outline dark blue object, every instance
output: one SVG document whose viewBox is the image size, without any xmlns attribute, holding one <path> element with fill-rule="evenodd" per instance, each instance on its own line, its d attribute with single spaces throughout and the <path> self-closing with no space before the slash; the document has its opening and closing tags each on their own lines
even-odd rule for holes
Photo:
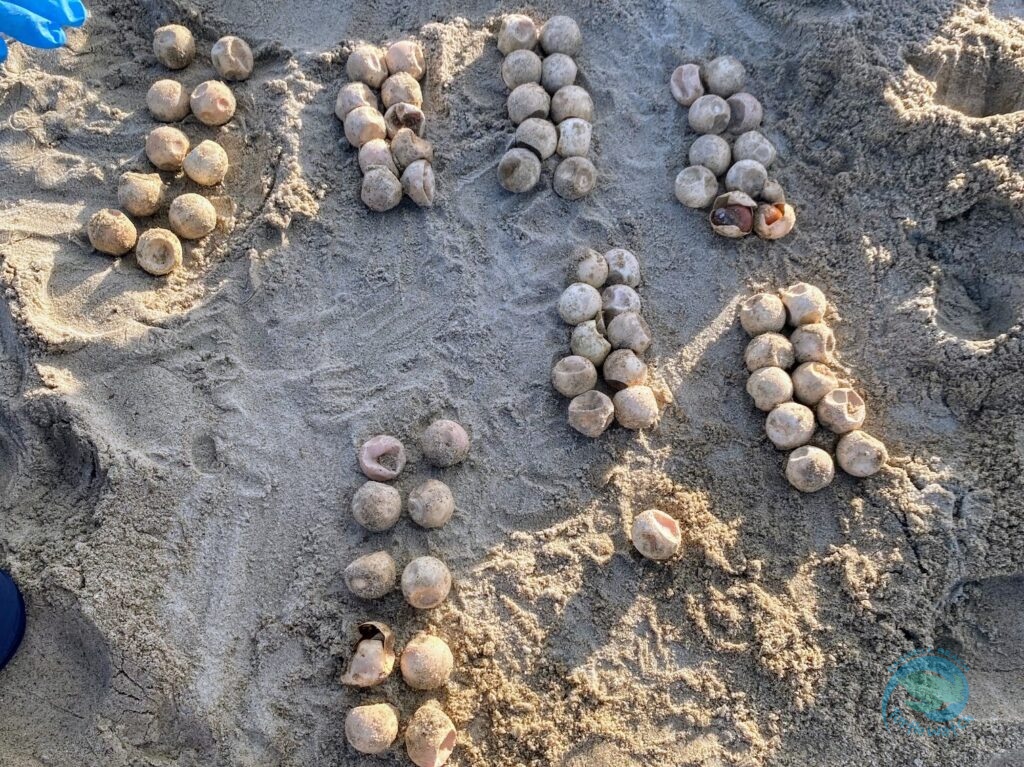
<svg viewBox="0 0 1024 767">
<path fill-rule="evenodd" d="M 7 573 L 0 571 L 0 670 L 13 658 L 24 636 L 26 622 L 25 606 L 20 592 L 13 580 Z"/>
</svg>

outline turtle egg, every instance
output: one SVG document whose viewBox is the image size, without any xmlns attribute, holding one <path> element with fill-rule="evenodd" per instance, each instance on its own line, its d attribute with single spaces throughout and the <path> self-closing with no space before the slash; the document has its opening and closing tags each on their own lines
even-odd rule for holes
<svg viewBox="0 0 1024 767">
<path fill-rule="evenodd" d="M 403 170 L 414 162 L 421 159 L 431 162 L 433 161 L 433 150 L 430 142 L 420 137 L 413 131 L 406 128 L 398 131 L 391 140 L 391 150 L 394 161 L 399 170 Z"/>
<path fill-rule="evenodd" d="M 386 109 L 398 103 L 409 103 L 418 107 L 422 107 L 422 91 L 418 81 L 408 73 L 400 72 L 389 77 L 381 87 L 381 99 Z"/>
<path fill-rule="evenodd" d="M 403 184 L 389 169 L 382 167 L 372 168 L 364 175 L 361 186 L 360 197 L 365 206 L 375 212 L 384 212 L 397 206 L 401 201 L 403 193 Z"/>
<path fill-rule="evenodd" d="M 612 400 L 605 394 L 596 390 L 591 390 L 576 397 L 570 402 L 568 410 L 568 421 L 571 427 L 580 433 L 591 438 L 597 438 L 610 426 L 615 414 L 615 409 Z"/>
<path fill-rule="evenodd" d="M 445 686 L 454 668 L 454 657 L 448 645 L 442 638 L 420 631 L 409 640 L 401 654 L 400 668 L 404 681 L 412 688 L 418 690 L 433 690 Z"/>
<path fill-rule="evenodd" d="M 399 172 L 392 156 L 391 147 L 385 139 L 374 139 L 365 143 L 359 148 L 358 159 L 360 170 L 364 174 L 374 167 L 381 167 L 386 168 L 398 177 Z"/>
<path fill-rule="evenodd" d="M 641 312 L 641 299 L 634 289 L 625 284 L 615 284 L 609 286 L 602 291 L 602 309 L 605 317 L 608 321 L 625 312 Z"/>
<path fill-rule="evenodd" d="M 819 362 L 805 362 L 797 367 L 792 374 L 793 385 L 796 399 L 806 405 L 811 406 L 815 405 L 828 393 L 839 386 L 838 379 L 828 366 Z"/>
<path fill-rule="evenodd" d="M 388 108 L 384 115 L 385 126 L 388 137 L 393 137 L 403 128 L 410 129 L 418 135 L 422 135 L 425 123 L 425 117 L 422 111 L 418 106 L 404 102 L 399 102 Z"/>
<path fill-rule="evenodd" d="M 154 33 L 153 46 L 154 53 L 158 61 L 166 67 L 173 70 L 179 70 L 188 66 L 193 60 L 195 56 L 195 42 L 192 33 L 185 27 L 175 24 L 159 27 Z"/>
<path fill-rule="evenodd" d="M 425 73 L 425 58 L 422 46 L 414 40 L 401 40 L 390 45 L 385 55 L 386 66 L 390 74 L 405 73 L 410 75 L 417 80 L 421 80 Z"/>
<path fill-rule="evenodd" d="M 619 391 L 614 395 L 613 400 L 615 411 L 615 418 L 619 425 L 627 429 L 634 430 L 645 429 L 654 426 L 659 417 L 658 402 L 652 390 L 645 385 L 629 386 Z"/>
<path fill-rule="evenodd" d="M 190 151 L 183 161 L 183 168 L 187 176 L 201 186 L 214 186 L 223 182 L 228 171 L 229 163 L 227 154 L 221 145 L 213 141 L 205 140 Z"/>
<path fill-rule="evenodd" d="M 340 89 L 336 100 L 335 113 L 338 118 L 343 121 L 350 112 L 360 107 L 370 107 L 377 111 L 378 101 L 376 94 L 366 84 L 359 82 L 351 82 L 346 84 Z"/>
<path fill-rule="evenodd" d="M 556 169 L 553 178 L 552 187 L 556 194 L 564 199 L 572 201 L 581 199 L 589 194 L 595 188 L 597 181 L 597 169 L 590 160 L 584 157 L 569 157 L 561 162 Z"/>
<path fill-rule="evenodd" d="M 398 490 L 380 482 L 371 480 L 363 484 L 355 493 L 351 502 L 352 515 L 356 522 L 366 529 L 372 532 L 379 532 L 390 529 L 398 520 L 401 514 L 401 497 Z"/>
<path fill-rule="evenodd" d="M 578 73 L 577 65 L 571 57 L 562 53 L 555 53 L 545 57 L 542 64 L 542 72 L 540 81 L 545 89 L 552 94 L 564 87 L 574 84 Z"/>
<path fill-rule="evenodd" d="M 730 110 L 730 121 L 726 129 L 731 133 L 738 134 L 753 130 L 760 126 L 763 119 L 763 108 L 759 101 L 749 93 L 741 92 L 730 96 L 727 100 Z"/>
<path fill-rule="evenodd" d="M 570 346 L 572 353 L 590 360 L 594 365 L 601 365 L 611 350 L 611 344 L 597 328 L 597 321 L 591 320 L 579 324 L 574 328 L 571 337 Z"/>
<path fill-rule="evenodd" d="M 651 331 L 647 323 L 637 312 L 627 312 L 617 316 L 608 324 L 608 338 L 613 348 L 617 349 L 626 348 L 630 349 L 639 355 L 643 354 L 650 345 L 652 341 Z"/>
<path fill-rule="evenodd" d="M 190 99 L 191 109 L 199 121 L 209 126 L 222 126 L 232 119 L 236 110 L 236 100 L 229 87 L 225 83 L 210 80 L 200 84 L 192 93 Z"/>
<path fill-rule="evenodd" d="M 814 413 L 806 406 L 793 402 L 785 402 L 775 407 L 768 415 L 766 419 L 766 432 L 769 439 L 778 449 L 783 450 L 793 449 L 807 443 L 812 437 L 815 426 Z"/>
<path fill-rule="evenodd" d="M 681 106 L 689 107 L 700 97 L 705 93 L 701 78 L 699 65 L 689 63 L 681 65 L 674 70 L 670 79 L 670 89 L 673 97 Z"/>
<path fill-rule="evenodd" d="M 597 288 L 603 287 L 608 276 L 608 264 L 602 254 L 590 248 L 585 248 L 576 268 L 577 280 Z"/>
<path fill-rule="evenodd" d="M 506 56 L 517 50 L 530 50 L 536 45 L 539 35 L 535 23 L 527 16 L 520 14 L 510 14 L 503 17 L 498 34 L 498 50 Z"/>
<path fill-rule="evenodd" d="M 580 118 L 569 118 L 558 124 L 557 129 L 558 133 L 557 152 L 562 157 L 586 156 L 589 152 L 592 134 L 592 127 L 590 123 Z"/>
<path fill-rule="evenodd" d="M 111 209 L 102 209 L 92 216 L 87 225 L 87 234 L 93 248 L 100 252 L 110 255 L 119 256 L 126 254 L 135 246 L 137 239 L 137 231 L 135 226 L 129 218 L 119 210 Z"/>
<path fill-rule="evenodd" d="M 792 399 L 793 393 L 793 383 L 787 372 L 780 367 L 764 367 L 753 372 L 748 379 L 746 390 L 753 400 L 756 407 L 760 410 L 768 412 L 777 406 Z"/>
<path fill-rule="evenodd" d="M 884 444 L 879 440 L 863 431 L 855 430 L 840 437 L 836 447 L 836 458 L 841 468 L 849 475 L 860 478 L 871 476 L 879 472 L 888 460 L 888 453 Z"/>
<path fill-rule="evenodd" d="M 179 236 L 185 239 L 196 240 L 201 239 L 212 233 L 215 229 L 217 224 L 217 213 L 212 203 L 203 196 L 193 193 L 187 193 L 177 197 L 170 205 L 168 213 L 169 222 L 172 230 Z"/>
<path fill-rule="evenodd" d="M 713 230 L 719 235 L 731 238 L 737 238 L 747 236 L 753 229 L 755 212 L 757 205 L 749 195 L 741 191 L 730 191 L 715 198 L 709 218 Z"/>
<path fill-rule="evenodd" d="M 734 142 L 733 153 L 735 160 L 754 160 L 766 168 L 774 162 L 777 156 L 777 151 L 773 143 L 757 130 L 750 130 L 738 136 Z"/>
<path fill-rule="evenodd" d="M 675 196 L 680 203 L 691 208 L 705 208 L 713 202 L 718 194 L 718 183 L 714 173 L 704 166 L 691 166 L 680 171 L 675 180 Z"/>
<path fill-rule="evenodd" d="M 452 578 L 448 567 L 440 560 L 431 556 L 423 556 L 412 560 L 404 569 L 401 580 L 402 591 L 408 603 L 413 607 L 419 609 L 430 609 L 439 605 L 447 598 L 452 586 Z"/>
<path fill-rule="evenodd" d="M 347 670 L 340 680 L 342 684 L 358 687 L 373 687 L 386 681 L 393 669 L 395 661 L 394 636 L 390 628 L 385 624 L 377 622 L 366 622 L 359 625 L 357 629 L 360 638 L 357 642 Z"/>
<path fill-rule="evenodd" d="M 747 298 L 741 302 L 738 313 L 741 326 L 749 335 L 754 336 L 769 332 L 778 332 L 784 328 L 786 320 L 786 312 L 785 307 L 780 298 L 774 294 L 768 293 L 760 293 Z"/>
<path fill-rule="evenodd" d="M 515 146 L 525 148 L 535 153 L 540 160 L 545 160 L 554 154 L 558 145 L 558 132 L 555 127 L 550 121 L 540 118 L 528 118 L 521 123 L 516 130 L 515 137 Z"/>
<path fill-rule="evenodd" d="M 723 132 L 728 125 L 731 115 L 730 107 L 724 99 L 716 95 L 705 95 L 697 98 L 689 108 L 688 117 L 689 126 L 696 132 L 703 134 L 718 134 Z"/>
<path fill-rule="evenodd" d="M 554 367 L 552 373 L 552 383 L 555 389 L 562 395 L 570 399 L 594 388 L 597 382 L 597 371 L 593 363 L 587 358 L 577 355 L 571 355 L 560 360 Z"/>
<path fill-rule="evenodd" d="M 213 46 L 211 52 L 212 63 L 222 78 L 229 81 L 240 81 L 248 79 L 254 68 L 254 58 L 250 46 L 242 39 L 236 36 L 223 36 Z"/>
<path fill-rule="evenodd" d="M 639 261 L 633 253 L 623 248 L 613 248 L 605 253 L 604 257 L 608 265 L 608 284 L 625 284 L 632 288 L 638 287 L 641 280 Z"/>
<path fill-rule="evenodd" d="M 534 188 L 540 179 L 541 169 L 540 161 L 536 154 L 528 149 L 514 148 L 507 151 L 498 164 L 498 175 L 501 186 L 508 191 L 514 193 L 524 193 Z"/>
<path fill-rule="evenodd" d="M 814 286 L 807 283 L 801 282 L 780 290 L 780 296 L 787 309 L 790 324 L 794 326 L 819 322 L 823 319 L 827 306 L 827 300 L 821 290 Z"/>
<path fill-rule="evenodd" d="M 451 720 L 441 709 L 437 701 L 429 701 L 415 712 L 406 729 L 405 736 L 406 751 L 411 761 L 418 767 L 442 767 L 449 759 L 457 741 L 457 732 Z"/>
<path fill-rule="evenodd" d="M 590 95 L 583 87 L 575 85 L 567 85 L 556 91 L 552 97 L 550 106 L 552 118 L 555 123 L 560 123 L 564 120 L 571 118 L 578 118 L 589 122 L 593 122 L 593 103 Z"/>
<path fill-rule="evenodd" d="M 558 313 L 567 324 L 575 325 L 593 319 L 602 308 L 601 294 L 592 286 L 585 283 L 574 283 L 563 291 L 558 302 Z"/>
<path fill-rule="evenodd" d="M 384 53 L 379 48 L 369 45 L 360 45 L 352 51 L 346 63 L 346 72 L 350 80 L 361 82 L 374 89 L 380 88 L 388 76 L 388 70 Z"/>
<path fill-rule="evenodd" d="M 698 137 L 691 146 L 688 156 L 691 166 L 704 166 L 717 176 L 721 175 L 729 169 L 732 155 L 729 144 L 726 140 L 715 134 L 707 134 Z"/>
<path fill-rule="evenodd" d="M 345 724 L 345 733 L 347 741 L 355 750 L 365 754 L 376 755 L 382 754 L 389 749 L 397 737 L 399 728 L 397 709 L 386 703 L 356 706 L 347 713 Z"/>
<path fill-rule="evenodd" d="M 181 243 L 178 237 L 172 232 L 166 229 L 156 228 L 145 231 L 140 235 L 136 244 L 135 254 L 138 265 L 149 274 L 156 276 L 164 276 L 181 266 L 183 256 Z"/>
<path fill-rule="evenodd" d="M 758 206 L 754 216 L 754 231 L 759 237 L 769 240 L 779 239 L 789 234 L 795 225 L 795 210 L 789 205 L 784 202 L 769 204 L 762 204 Z M 762 198 L 766 197 L 765 189 L 761 191 Z"/>
<path fill-rule="evenodd" d="M 825 395 L 817 404 L 816 411 L 819 421 L 827 428 L 837 434 L 844 434 L 859 429 L 863 425 L 866 415 L 866 409 L 864 401 L 852 388 L 836 388 Z"/>
<path fill-rule="evenodd" d="M 762 164 L 754 160 L 745 159 L 735 162 L 726 175 L 726 187 L 731 191 L 740 191 L 752 197 L 757 196 L 761 191 L 767 179 L 767 172 Z"/>
<path fill-rule="evenodd" d="M 360 469 L 369 479 L 377 481 L 389 481 L 395 479 L 402 471 L 406 462 L 406 454 L 404 446 L 397 438 L 389 435 L 377 435 L 366 441 L 360 448 L 358 456 L 358 461 Z"/>
<path fill-rule="evenodd" d="M 190 112 L 190 97 L 188 92 L 182 84 L 174 80 L 164 79 L 154 83 L 147 92 L 146 101 L 147 107 L 154 119 L 164 122 L 173 122 L 183 120 Z"/>
<path fill-rule="evenodd" d="M 620 349 L 609 354 L 602 367 L 603 378 L 610 388 L 617 391 L 630 387 L 636 387 L 644 385 L 647 381 L 648 367 L 631 349 Z"/>
<path fill-rule="evenodd" d="M 189 150 L 189 140 L 185 134 L 176 128 L 168 126 L 160 126 L 151 131 L 147 137 L 145 145 L 145 152 L 151 163 L 160 170 L 171 171 L 176 171 L 181 169 L 183 161 Z"/>
<path fill-rule="evenodd" d="M 790 341 L 785 336 L 778 333 L 768 332 L 754 337 L 748 344 L 745 350 L 744 357 L 745 364 L 750 372 L 767 367 L 778 367 L 788 371 L 795 363 L 795 351 Z"/>
<path fill-rule="evenodd" d="M 542 76 L 542 62 L 539 56 L 531 50 L 519 49 L 508 54 L 503 61 L 501 71 L 503 81 L 509 90 L 513 90 L 521 85 L 532 83 L 536 84 L 541 82 Z"/>
<path fill-rule="evenodd" d="M 631 541 L 639 553 L 646 558 L 656 561 L 665 561 L 675 556 L 681 545 L 681 533 L 678 521 L 667 514 L 657 509 L 648 509 L 635 517 L 631 527 Z"/>
<path fill-rule="evenodd" d="M 571 17 L 559 15 L 550 18 L 541 28 L 539 38 L 541 47 L 547 55 L 560 54 L 574 56 L 579 52 L 582 42 L 582 37 L 578 25 Z"/>
<path fill-rule="evenodd" d="M 367 106 L 353 108 L 344 118 L 344 129 L 346 138 L 353 147 L 358 148 L 370 140 L 387 138 L 387 128 L 383 116 L 376 108 Z"/>
<path fill-rule="evenodd" d="M 431 164 L 424 160 L 418 160 L 407 167 L 401 178 L 402 189 L 419 207 L 432 207 L 435 193 L 435 178 Z"/>
<path fill-rule="evenodd" d="M 162 202 L 164 186 L 160 175 L 155 173 L 149 174 L 126 172 L 120 178 L 118 189 L 118 200 L 121 207 L 128 213 L 135 216 L 145 217 L 154 215 L 159 209 Z"/>
<path fill-rule="evenodd" d="M 356 597 L 369 600 L 382 598 L 394 589 L 397 579 L 396 564 L 391 554 L 385 551 L 380 551 L 362 556 L 349 564 L 344 570 L 343 577 L 347 588 Z"/>
<path fill-rule="evenodd" d="M 448 468 L 464 461 L 468 455 L 470 447 L 470 439 L 464 428 L 458 423 L 449 419 L 439 419 L 431 423 L 424 432 L 421 438 L 420 445 L 423 455 L 433 466 L 441 468 Z"/>
<path fill-rule="evenodd" d="M 547 118 L 550 110 L 551 98 L 541 85 L 533 82 L 517 86 L 509 95 L 507 101 L 507 109 L 509 118 L 513 124 L 518 125 L 528 118 Z"/>
<path fill-rule="evenodd" d="M 823 323 L 810 323 L 796 328 L 790 336 L 790 340 L 793 345 L 797 362 L 829 362 L 837 344 L 832 329 Z"/>
<path fill-rule="evenodd" d="M 430 479 L 417 486 L 408 496 L 408 507 L 410 516 L 416 524 L 423 528 L 432 529 L 443 527 L 451 518 L 455 510 L 455 503 L 453 495 L 449 487 L 439 480 Z"/>
<path fill-rule="evenodd" d="M 793 451 L 787 458 L 785 473 L 787 479 L 793 487 L 804 493 L 813 493 L 825 488 L 831 483 L 834 477 L 834 465 L 832 457 L 825 451 L 817 447 L 805 445 Z"/>
<path fill-rule="evenodd" d="M 746 72 L 741 62 L 732 56 L 722 56 L 714 59 L 706 65 L 704 72 L 708 90 L 712 93 L 722 97 L 728 97 L 742 90 L 746 82 Z"/>
</svg>

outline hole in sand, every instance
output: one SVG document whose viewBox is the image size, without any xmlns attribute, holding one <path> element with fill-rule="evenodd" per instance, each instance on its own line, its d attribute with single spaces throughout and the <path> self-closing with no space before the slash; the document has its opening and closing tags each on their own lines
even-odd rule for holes
<svg viewBox="0 0 1024 767">
<path fill-rule="evenodd" d="M 937 42 L 921 53 L 907 56 L 907 61 L 916 72 L 934 84 L 934 101 L 970 117 L 981 118 L 1010 113 L 1024 109 L 1024 53 L 1010 48 L 1010 40 L 992 34 L 972 33 L 958 40 Z"/>
</svg>

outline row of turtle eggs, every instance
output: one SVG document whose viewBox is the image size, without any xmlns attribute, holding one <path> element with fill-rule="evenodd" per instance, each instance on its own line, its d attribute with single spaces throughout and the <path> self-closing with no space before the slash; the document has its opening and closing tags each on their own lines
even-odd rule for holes
<svg viewBox="0 0 1024 767">
<path fill-rule="evenodd" d="M 688 154 L 690 165 L 678 174 L 675 184 L 676 197 L 685 206 L 695 208 L 712 206 L 711 223 L 715 232 L 728 237 L 741 237 L 753 232 L 766 239 L 777 239 L 789 233 L 795 222 L 795 212 L 785 201 L 782 186 L 768 176 L 768 169 L 776 159 L 777 149 L 759 130 L 763 117 L 763 107 L 754 96 L 742 90 L 746 82 L 746 72 L 741 62 L 729 55 L 711 60 L 702 71 L 696 63 L 683 64 L 674 71 L 670 80 L 670 89 L 676 101 L 687 109 L 689 126 L 700 135 L 692 144 Z M 718 177 L 724 176 L 726 194 L 720 194 Z M 722 133 L 736 136 L 732 146 Z M 764 202 L 759 206 L 754 199 L 759 198 Z"/>
<path fill-rule="evenodd" d="M 503 16 L 498 35 L 498 49 L 505 56 L 501 72 L 503 80 L 511 92 L 507 100 L 507 113 L 516 130 L 512 146 L 498 163 L 498 178 L 503 188 L 514 193 L 524 193 L 534 188 L 540 180 L 541 164 L 556 154 L 562 158 L 555 170 L 552 183 L 555 193 L 568 200 L 578 200 L 588 195 L 596 185 L 598 171 L 589 159 L 594 111 L 592 98 L 585 88 L 575 84 L 578 68 L 574 60 L 581 47 L 582 35 L 576 22 L 568 16 L 553 16 L 539 30 L 531 18 L 520 13 Z M 543 58 L 534 50 L 539 44 Z"/>
<path fill-rule="evenodd" d="M 180 266 L 183 257 L 180 239 L 200 239 L 213 232 L 217 222 L 217 211 L 211 203 L 199 194 L 187 193 L 174 198 L 169 208 L 168 217 L 172 231 L 161 228 L 150 229 L 139 235 L 136 226 L 124 212 L 106 208 L 93 215 L 87 225 L 87 234 L 92 245 L 97 251 L 120 257 L 135 249 L 137 262 L 142 269 L 156 276 L 164 276 Z M 159 170 L 175 172 L 182 171 L 199 186 L 209 187 L 222 184 L 229 167 L 228 155 L 218 143 L 206 140 L 192 149 L 189 139 L 181 130 L 168 126 L 161 126 L 148 133 L 145 146 L 147 158 Z M 147 108 L 155 119 L 162 122 L 182 121 L 191 112 L 205 125 L 220 126 L 229 121 L 235 113 L 236 101 L 229 87 L 220 81 L 205 81 L 190 93 L 177 81 L 163 78 L 152 85 L 146 97 Z M 127 172 L 121 176 L 118 191 L 119 204 L 129 214 L 136 217 L 151 217 L 159 211 L 164 200 L 165 186 L 159 174 Z M 153 49 L 158 62 L 170 69 L 179 71 L 194 61 L 196 48 L 193 34 L 185 27 L 173 24 L 158 28 L 154 34 Z M 238 37 L 224 36 L 211 48 L 211 59 L 219 74 L 227 80 L 244 80 L 250 76 L 254 63 L 250 46 Z"/>
<path fill-rule="evenodd" d="M 391 529 L 401 515 L 401 496 L 395 488 L 382 483 L 398 478 L 406 464 L 406 451 L 401 441 L 390 435 L 376 435 L 362 445 L 357 456 L 360 468 L 369 480 L 353 496 L 352 513 L 357 522 L 372 532 Z M 406 752 L 417 767 L 439 767 L 447 761 L 455 746 L 457 735 L 453 722 L 433 700 L 416 711 L 405 731 Z M 441 638 L 421 631 L 412 638 L 401 655 L 400 666 L 404 681 L 415 690 L 435 690 L 446 685 L 454 668 L 454 657 L 447 643 Z M 386 624 L 372 622 L 360 624 L 361 637 L 341 683 L 359 687 L 375 687 L 390 677 L 396 658 L 392 632 Z M 388 750 L 397 738 L 399 726 L 397 709 L 386 702 L 353 707 L 345 719 L 346 740 L 360 753 L 381 754 Z M 452 584 L 451 572 L 443 561 L 430 555 L 414 558 L 402 571 L 401 585 L 406 601 L 415 609 L 433 609 L 448 597 Z M 398 581 L 394 558 L 384 550 L 357 558 L 345 568 L 344 579 L 349 592 L 362 599 L 378 599 L 389 593 Z M 421 436 L 420 447 L 425 458 L 434 466 L 444 468 L 458 464 L 468 456 L 470 441 L 463 427 L 453 420 L 441 419 L 430 424 Z M 409 514 L 418 525 L 430 529 L 441 528 L 453 515 L 456 503 L 449 487 L 439 480 L 427 480 L 410 493 L 408 501 Z"/>
<path fill-rule="evenodd" d="M 785 473 L 790 483 L 802 492 L 816 492 L 830 484 L 834 476 L 833 458 L 824 450 L 808 445 L 818 422 L 840 437 L 836 447 L 836 460 L 845 472 L 856 477 L 866 477 L 877 473 L 889 458 L 882 442 L 861 430 L 866 416 L 865 402 L 856 391 L 842 384 L 829 366 L 835 347 L 834 333 L 823 321 L 828 301 L 820 289 L 806 283 L 797 283 L 774 294 L 760 293 L 747 299 L 740 305 L 739 318 L 742 326 L 753 338 L 745 349 L 744 360 L 750 374 L 746 388 L 758 409 L 767 412 L 766 429 L 768 438 L 779 450 L 794 450 L 788 457 Z M 794 328 L 788 338 L 781 333 L 787 323 Z"/>
<path fill-rule="evenodd" d="M 634 430 L 652 427 L 659 419 L 659 404 L 653 390 L 647 385 L 648 368 L 642 357 L 652 342 L 651 329 L 641 315 L 641 300 L 635 289 L 640 284 L 640 269 L 636 255 L 622 248 L 614 248 L 603 255 L 588 248 L 576 267 L 576 281 L 563 291 L 558 302 L 558 312 L 566 323 L 574 326 L 570 343 L 571 355 L 557 361 L 552 372 L 552 384 L 559 393 L 571 399 L 568 410 L 568 421 L 574 429 L 591 438 L 599 437 L 615 420 L 624 428 Z M 613 399 L 597 388 L 599 366 L 605 383 L 614 393 Z"/>
<path fill-rule="evenodd" d="M 436 701 L 430 701 L 415 711 L 406 729 L 404 740 L 408 756 L 417 767 L 440 767 L 445 764 L 454 749 L 457 737 L 455 726 Z M 358 626 L 359 639 L 347 670 L 341 679 L 342 683 L 363 688 L 375 687 L 385 682 L 393 671 L 396 659 L 394 634 L 388 625 L 378 622 L 365 622 Z M 421 691 L 436 690 L 446 685 L 454 668 L 454 656 L 444 639 L 426 632 L 418 632 L 407 643 L 400 656 L 399 664 L 403 679 L 411 688 Z M 389 750 L 398 737 L 399 725 L 397 708 L 384 702 L 356 706 L 346 715 L 345 730 L 346 739 L 354 749 L 364 754 L 379 755 Z"/>
<path fill-rule="evenodd" d="M 435 193 L 435 178 L 432 166 L 434 148 L 423 137 L 425 126 L 421 82 L 426 72 L 424 52 L 420 44 L 412 39 L 394 42 L 386 50 L 370 45 L 357 46 L 351 53 L 346 64 L 346 71 L 350 81 L 339 90 L 334 114 L 343 122 L 345 135 L 350 145 L 358 150 L 358 161 L 363 177 L 360 196 L 364 204 L 373 211 L 384 212 L 397 206 L 405 193 L 420 207 L 432 206 Z M 381 101 L 384 107 L 383 114 L 379 107 Z"/>
</svg>

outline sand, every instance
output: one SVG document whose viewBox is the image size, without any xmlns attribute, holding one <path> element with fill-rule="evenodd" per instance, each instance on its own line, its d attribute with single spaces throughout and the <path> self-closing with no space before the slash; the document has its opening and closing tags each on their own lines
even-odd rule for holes
<svg viewBox="0 0 1024 767">
<path fill-rule="evenodd" d="M 499 13 L 520 7 L 479 2 L 365 3 L 142 2 L 94 1 L 90 23 L 60 53 L 14 51 L 0 83 L 0 275 L 6 298 L 0 317 L 0 564 L 22 583 L 31 614 L 25 646 L 0 677 L 0 766 L 406 765 L 400 746 L 384 759 L 361 758 L 343 742 L 342 719 L 351 706 L 375 696 L 339 686 L 355 624 L 370 617 L 390 622 L 402 642 L 423 626 L 446 636 L 456 654 L 456 675 L 440 699 L 462 732 L 452 764 L 465 767 L 696 765 L 1019 765 L 1024 763 L 1024 610 L 1022 261 L 1024 28 L 1022 3 L 937 0 L 535 4 L 534 14 L 572 13 L 583 27 L 582 80 L 595 96 L 598 190 L 582 204 L 562 201 L 549 188 L 518 197 L 500 191 L 494 169 L 511 135 L 493 35 Z M 223 33 L 248 38 L 258 57 L 254 78 L 236 87 L 240 115 L 222 132 L 187 122 L 193 140 L 218 136 L 232 159 L 221 231 L 186 255 L 184 268 L 164 281 L 90 250 L 82 229 L 92 211 L 115 204 L 119 173 L 144 169 L 145 89 L 164 74 L 149 51 L 153 28 L 172 20 L 190 25 L 203 52 Z M 867 428 L 889 444 L 891 465 L 869 481 L 844 477 L 812 497 L 793 492 L 747 396 L 735 304 L 744 294 L 805 279 L 828 293 L 843 366 L 868 401 Z M 628 247 L 642 259 L 644 312 L 656 335 L 650 358 L 673 399 L 658 429 L 640 436 L 615 429 L 596 442 L 573 434 L 547 376 L 569 338 L 554 309 L 576 245 Z M 702 216 L 675 203 L 672 182 L 693 137 L 666 84 L 676 64 L 724 53 L 744 59 L 780 153 L 778 175 L 798 211 L 797 231 L 779 243 L 715 238 Z M 437 207 L 371 215 L 358 201 L 359 168 L 332 110 L 350 46 L 413 34 L 423 39 L 431 63 L 424 97 L 438 180 Z M 346 506 L 359 481 L 355 447 L 378 432 L 398 434 L 411 449 L 401 491 L 432 475 L 452 485 L 459 511 L 446 528 L 425 533 L 405 519 L 391 532 L 369 536 L 353 523 Z M 935 646 L 957 652 L 971 667 L 970 725 L 956 739 L 917 737 L 884 728 L 879 711 L 888 666 L 908 651 Z M 340 572 L 354 557 L 383 547 L 403 561 L 430 552 L 451 564 L 457 583 L 446 606 L 417 614 L 396 595 L 369 605 L 347 595 Z M 655 505 L 683 520 L 684 555 L 669 566 L 640 561 L 625 536 L 633 515 Z M 440 416 L 460 419 L 475 440 L 469 461 L 449 471 L 427 469 L 415 444 L 425 424 Z M 405 720 L 426 697 L 393 681 L 375 693 L 399 706 Z M 180 75 L 191 86 L 213 75 L 204 58 Z"/>
</svg>

